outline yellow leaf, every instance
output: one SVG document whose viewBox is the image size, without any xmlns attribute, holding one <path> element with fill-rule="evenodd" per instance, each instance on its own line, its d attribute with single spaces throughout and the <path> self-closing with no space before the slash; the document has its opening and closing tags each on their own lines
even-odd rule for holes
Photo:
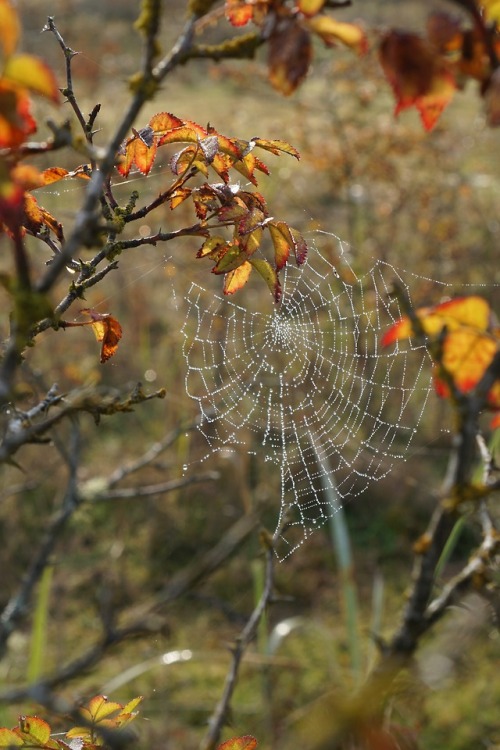
<svg viewBox="0 0 500 750">
<path fill-rule="evenodd" d="M 233 294 L 242 288 L 247 282 L 252 270 L 252 265 L 247 261 L 246 261 L 237 268 L 231 271 L 225 276 L 223 290 L 224 294 L 228 295 Z"/>
<path fill-rule="evenodd" d="M 365 33 L 360 26 L 355 24 L 339 22 L 329 16 L 323 15 L 313 17 L 307 21 L 307 26 L 311 31 L 319 36 L 327 46 L 332 46 L 338 41 L 353 49 L 360 54 L 364 54 L 367 50 L 368 45 Z"/>
<path fill-rule="evenodd" d="M 19 39 L 20 29 L 20 25 L 17 13 L 12 3 L 8 0 L 0 0 L 0 44 L 3 49 L 4 58 L 9 58 L 15 50 Z"/>
<path fill-rule="evenodd" d="M 13 83 L 32 92 L 46 97 L 57 103 L 59 102 L 59 91 L 56 80 L 53 73 L 46 63 L 40 59 L 34 56 L 26 54 L 19 54 L 8 58 L 5 64 L 3 72 L 3 77 Z"/>
</svg>

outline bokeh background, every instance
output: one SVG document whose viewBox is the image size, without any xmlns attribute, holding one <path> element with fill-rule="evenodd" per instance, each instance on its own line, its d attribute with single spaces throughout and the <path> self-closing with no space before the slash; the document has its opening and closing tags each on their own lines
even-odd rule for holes
<svg viewBox="0 0 500 750">
<path fill-rule="evenodd" d="M 363 275 L 381 258 L 412 277 L 415 302 L 433 302 L 440 286 L 426 280 L 446 282 L 446 294 L 478 291 L 497 303 L 500 177 L 499 132 L 487 128 L 480 99 L 472 85 L 457 95 L 432 132 L 425 133 L 415 112 L 393 119 L 393 98 L 372 50 L 361 60 L 340 48 L 326 50 L 317 44 L 312 74 L 291 98 L 283 98 L 267 85 L 264 55 L 251 62 L 192 62 L 172 74 L 140 117 L 139 128 L 156 112 L 167 111 L 236 137 L 283 138 L 301 151 L 300 163 L 285 156 L 266 159 L 272 173 L 259 184 L 274 216 L 285 219 L 311 239 L 318 228 L 331 233 L 331 247 L 336 253 L 340 237 L 356 274 Z M 216 544 L 239 517 L 258 503 L 264 524 L 273 531 L 278 512 L 277 479 L 265 466 L 243 454 L 219 457 L 195 471 L 217 471 L 219 478 L 163 495 L 83 505 L 55 551 L 42 656 L 42 673 L 52 673 L 99 637 L 103 608 L 118 613 L 150 599 L 178 572 Z M 168 396 L 96 425 L 82 417 L 84 444 L 80 480 L 91 484 L 144 452 L 152 443 L 196 418 L 196 406 L 184 393 L 185 362 L 182 356 L 183 299 L 192 279 L 217 293 L 220 283 L 196 257 L 196 239 L 128 251 L 121 256 L 118 270 L 87 295 L 86 305 L 116 315 L 125 331 L 117 356 L 102 368 L 93 336 L 85 329 L 44 333 L 28 356 L 27 405 L 56 381 L 63 391 L 83 382 L 117 387 L 141 381 L 149 388 L 166 387 Z M 178 601 L 156 613 L 162 624 L 155 634 L 120 645 L 93 670 L 61 689 L 71 699 L 104 691 L 120 702 L 140 693 L 146 697 L 137 728 L 143 745 L 182 748 L 198 745 L 220 694 L 230 659 L 229 649 L 261 592 L 263 569 L 257 532 L 221 568 Z M 352 663 L 340 577 L 330 530 L 327 526 L 276 570 L 277 597 L 244 663 L 226 736 L 251 733 L 266 746 L 279 741 L 293 717 L 326 689 L 348 690 L 359 677 Z M 353 574 L 359 597 L 356 630 L 363 674 L 376 655 L 372 633 L 391 634 L 410 581 L 412 543 L 424 528 L 445 476 L 454 418 L 446 406 L 435 401 L 405 462 L 345 509 L 355 562 Z M 499 636 L 481 600 L 472 597 L 438 627 L 420 652 L 411 691 L 402 690 L 396 709 L 398 721 L 420 734 L 422 747 L 462 750 L 498 744 Z M 141 41 L 132 26 L 138 7 L 113 0 L 20 0 L 24 49 L 47 59 L 64 85 L 64 59 L 53 37 L 41 31 L 49 14 L 77 55 L 73 61 L 74 90 L 84 114 L 101 102 L 95 144 L 105 145 L 128 99 L 127 78 L 139 68 Z M 4 604 L 19 581 L 62 490 L 65 472 L 58 451 L 49 446 L 26 447 L 19 457 L 22 468 L 6 468 L 0 498 L 0 598 Z M 337 14 L 346 20 L 361 17 L 370 28 L 393 24 L 420 30 L 429 11 L 447 4 L 430 2 L 359 2 Z M 182 467 L 203 451 L 202 437 L 182 429 L 168 451 L 139 477 L 144 484 L 182 477 Z M 0 677 L 7 687 L 26 682 L 33 659 L 34 618 L 9 640 L 9 653 L 0 665 Z M 39 201 L 69 228 L 80 203 L 85 185 L 60 183 L 39 191 Z M 117 178 L 116 196 L 124 203 L 134 188 L 145 202 L 170 181 L 167 151 L 148 177 Z M 173 230 L 193 220 L 187 206 L 172 212 L 166 206 L 134 231 Z M 185 8 L 181 0 L 166 0 L 161 43 L 166 52 L 184 24 Z M 463 532 L 447 572 L 462 564 L 480 534 L 471 524 Z M 76 168 L 82 156 L 62 153 L 39 163 Z M 37 116 L 59 121 L 72 115 L 67 105 L 56 111 L 38 103 Z M 0 706 L 0 721 L 9 726 L 30 706 Z M 45 264 L 44 249 L 32 244 L 33 263 Z M 209 32 L 216 36 L 231 30 L 222 24 Z M 64 443 L 68 435 L 61 426 L 57 438 Z"/>
</svg>

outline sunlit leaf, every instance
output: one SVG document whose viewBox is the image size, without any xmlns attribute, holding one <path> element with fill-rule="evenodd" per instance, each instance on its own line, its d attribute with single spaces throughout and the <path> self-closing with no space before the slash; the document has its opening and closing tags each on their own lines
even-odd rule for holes
<svg viewBox="0 0 500 750">
<path fill-rule="evenodd" d="M 36 747 L 40 747 L 47 746 L 50 740 L 51 729 L 49 724 L 41 718 L 34 716 L 20 717 L 18 728 L 14 730 L 23 740 L 25 745 L 30 745 Z"/>
<path fill-rule="evenodd" d="M 258 743 L 255 737 L 249 735 L 245 735 L 227 740 L 218 746 L 217 750 L 255 750 Z"/>
<path fill-rule="evenodd" d="M 486 18 L 490 21 L 500 25 L 500 0 L 481 0 L 480 4 L 483 8 L 485 12 Z"/>
<path fill-rule="evenodd" d="M 257 258 L 252 258 L 249 262 L 264 280 L 269 288 L 276 302 L 280 302 L 282 291 L 278 275 L 276 271 L 266 260 Z"/>
<path fill-rule="evenodd" d="M 100 362 L 104 363 L 116 353 L 119 342 L 122 336 L 122 329 L 120 323 L 109 314 L 102 313 L 98 313 L 90 309 L 83 309 L 81 312 L 91 317 L 90 324 L 98 342 L 102 342 Z M 87 709 L 94 721 L 99 721 L 98 716 L 103 718 L 110 713 L 120 707 L 120 704 L 111 703 L 103 696 L 96 696 L 89 704 Z M 114 709 L 109 707 L 114 705 Z"/>
<path fill-rule="evenodd" d="M 306 16 L 313 16 L 319 12 L 325 4 L 325 0 L 298 0 L 297 4 L 298 10 Z"/>
<path fill-rule="evenodd" d="M 192 191 L 190 188 L 182 187 L 176 189 L 170 196 L 170 205 L 171 209 L 174 209 L 192 195 Z"/>
<path fill-rule="evenodd" d="M 209 257 L 213 259 L 218 259 L 220 251 L 230 246 L 229 243 L 221 236 L 214 235 L 206 239 L 196 256 L 198 258 Z"/>
<path fill-rule="evenodd" d="M 20 25 L 18 16 L 15 8 L 13 4 L 10 0 L 0 0 L 0 46 L 2 47 L 3 57 L 6 58 L 10 57 L 16 49 L 20 33 Z"/>
<path fill-rule="evenodd" d="M 273 87 L 285 95 L 289 95 L 294 92 L 307 75 L 312 57 L 312 47 L 309 33 L 295 21 L 288 21 L 270 36 L 268 48 L 268 72 L 269 80 Z"/>
<path fill-rule="evenodd" d="M 415 106 L 419 112 L 425 128 L 429 131 L 434 126 L 442 112 L 454 95 L 456 85 L 452 74 L 434 46 L 429 42 L 418 35 L 405 32 L 391 31 L 384 38 L 380 47 L 380 61 L 386 77 L 393 89 L 396 100 L 395 115 L 399 114 L 404 109 Z"/>
<path fill-rule="evenodd" d="M 271 222 L 267 224 L 274 247 L 274 253 L 276 269 L 279 271 L 286 265 L 292 248 L 291 245 L 289 232 L 281 230 L 280 224 L 287 225 L 282 222 Z"/>
<path fill-rule="evenodd" d="M 32 92 L 46 97 L 57 103 L 60 98 L 60 94 L 56 79 L 52 71 L 44 61 L 38 58 L 28 54 L 17 54 L 8 58 L 5 63 L 2 74 L 5 79 Z"/>
<path fill-rule="evenodd" d="M 36 122 L 31 114 L 31 102 L 25 90 L 21 89 L 12 83 L 0 78 L 0 148 L 14 148 L 19 145 L 29 136 L 37 130 Z"/>
<path fill-rule="evenodd" d="M 183 121 L 174 115 L 166 112 L 162 112 L 154 115 L 149 121 L 148 126 L 154 131 L 156 135 L 160 136 L 169 131 L 175 128 L 177 128 L 183 125 Z"/>
<path fill-rule="evenodd" d="M 52 230 L 58 239 L 62 241 L 64 237 L 62 224 L 36 201 L 33 195 L 27 193 L 25 196 L 25 215 L 23 221 L 23 225 L 35 234 L 39 232 L 43 225 Z"/>
<path fill-rule="evenodd" d="M 421 324 L 423 331 L 429 336 L 437 337 L 445 327 L 449 332 L 461 327 L 470 327 L 479 331 L 487 331 L 491 324 L 491 312 L 490 307 L 486 300 L 478 296 L 470 296 L 468 297 L 461 297 L 446 301 L 435 306 L 417 309 L 415 313 Z M 402 340 L 414 335 L 410 319 L 406 316 L 398 321 L 386 331 L 381 340 L 382 346 L 387 346 L 398 340 Z"/>
<path fill-rule="evenodd" d="M 2 727 L 0 730 L 0 747 L 9 747 L 22 746 L 23 742 L 22 738 L 14 731 L 10 729 Z"/>
<path fill-rule="evenodd" d="M 314 33 L 320 37 L 327 46 L 334 46 L 338 41 L 360 54 L 365 54 L 368 49 L 368 41 L 365 33 L 359 25 L 337 21 L 330 16 L 320 15 L 308 20 L 307 27 Z"/>
<path fill-rule="evenodd" d="M 279 155 L 280 151 L 293 156 L 297 159 L 300 159 L 300 154 L 295 148 L 285 141 L 276 139 L 270 140 L 255 137 L 250 140 L 255 145 L 276 155 Z"/>
<path fill-rule="evenodd" d="M 244 0 L 226 0 L 225 7 L 225 13 L 226 17 L 231 24 L 236 27 L 245 25 L 253 18 L 253 8 L 251 3 Z"/>
<path fill-rule="evenodd" d="M 498 349 L 498 341 L 491 335 L 468 328 L 460 328 L 447 334 L 443 342 L 442 349 L 441 364 L 447 374 L 451 376 L 455 386 L 459 391 L 466 393 L 474 389 L 491 363 Z M 447 385 L 438 375 L 435 381 L 439 395 L 449 395 Z"/>
<path fill-rule="evenodd" d="M 134 136 L 127 141 L 124 147 L 124 158 L 119 161 L 117 165 L 117 169 L 122 176 L 127 177 L 134 163 L 143 174 L 148 174 L 154 162 L 157 150 L 157 141 L 154 139 L 150 147 L 138 136 Z"/>
<path fill-rule="evenodd" d="M 247 282 L 252 270 L 251 262 L 245 261 L 237 268 L 231 271 L 225 276 L 224 281 L 223 290 L 224 294 L 229 295 L 233 294 L 241 289 Z"/>
<path fill-rule="evenodd" d="M 43 185 L 48 185 L 60 180 L 69 175 L 72 176 L 82 176 L 76 174 L 76 171 L 71 173 L 67 170 L 63 168 L 59 167 L 50 167 L 42 172 L 41 174 L 43 182 Z M 88 179 L 88 175 L 84 176 Z"/>
<path fill-rule="evenodd" d="M 219 275 L 228 273 L 228 272 L 232 271 L 242 265 L 247 260 L 248 256 L 247 252 L 241 248 L 238 244 L 232 244 L 227 246 L 227 248 L 222 255 L 213 268 L 212 273 Z"/>
</svg>

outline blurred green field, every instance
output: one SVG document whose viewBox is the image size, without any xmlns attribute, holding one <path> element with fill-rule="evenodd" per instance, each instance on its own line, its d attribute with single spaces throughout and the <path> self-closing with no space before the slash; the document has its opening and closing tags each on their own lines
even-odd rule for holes
<svg viewBox="0 0 500 750">
<path fill-rule="evenodd" d="M 430 302 L 431 280 L 451 284 L 446 293 L 479 290 L 495 305 L 500 298 L 498 263 L 500 176 L 499 133 L 486 127 L 480 99 L 471 87 L 457 95 L 432 133 L 424 133 L 415 112 L 393 119 L 393 99 L 372 51 L 360 61 L 341 49 L 325 50 L 317 47 L 312 74 L 295 95 L 283 99 L 266 84 L 264 58 L 246 63 L 192 63 L 172 74 L 136 124 L 141 128 L 155 112 L 168 111 L 235 137 L 283 138 L 300 150 L 300 162 L 283 155 L 266 159 L 272 173 L 258 184 L 274 216 L 285 219 L 311 239 L 318 228 L 331 233 L 332 252 L 342 239 L 356 274 L 363 275 L 380 258 L 416 280 L 412 292 L 417 303 Z M 279 476 L 243 455 L 219 457 L 193 471 L 217 470 L 219 478 L 164 495 L 83 505 L 56 549 L 42 672 L 51 673 L 99 637 L 102 610 L 130 608 L 155 595 L 178 571 L 212 547 L 248 508 L 260 503 L 263 523 L 273 532 L 278 510 Z M 119 258 L 119 269 L 88 294 L 84 305 L 114 314 L 125 331 L 116 358 L 100 367 L 97 344 L 88 330 L 46 331 L 28 354 L 25 381 L 26 409 L 56 381 L 63 391 L 80 383 L 98 383 L 111 388 L 142 381 L 148 389 L 167 388 L 165 401 L 153 401 L 95 426 L 90 416 L 82 419 L 84 459 L 78 479 L 91 482 L 139 456 L 167 433 L 197 418 L 196 405 L 185 395 L 182 347 L 183 299 L 192 280 L 219 294 L 221 285 L 203 260 L 195 260 L 197 241 L 183 239 L 161 246 L 128 250 Z M 104 692 L 120 702 L 142 693 L 144 704 L 138 726 L 141 746 L 187 748 L 199 744 L 223 687 L 232 645 L 256 599 L 263 565 L 256 532 L 227 564 L 185 597 L 156 613 L 163 625 L 157 634 L 129 642 L 109 653 L 97 668 L 61 689 L 70 698 Z M 329 529 L 325 527 L 275 571 L 278 597 L 245 660 L 226 735 L 254 734 L 265 748 L 280 743 L 294 717 L 327 689 L 346 691 L 355 683 L 337 565 Z M 373 634 L 389 635 L 395 626 L 409 581 L 412 544 L 425 527 L 446 470 L 452 415 L 445 405 L 433 402 L 407 459 L 390 476 L 345 508 L 355 555 L 355 579 L 360 600 L 359 641 L 364 673 L 376 655 Z M 419 732 L 422 748 L 457 750 L 498 746 L 499 634 L 473 596 L 429 637 L 414 669 L 419 691 L 401 695 L 394 708 L 397 721 Z M 23 48 L 47 58 L 63 83 L 64 67 L 61 53 L 48 33 L 39 34 L 50 12 L 69 45 L 80 52 L 73 64 L 75 92 L 85 114 L 101 102 L 96 145 L 105 144 L 128 97 L 127 78 L 138 69 L 140 40 L 131 27 L 136 5 L 55 0 L 50 4 L 21 0 L 19 7 L 25 28 Z M 0 531 L 1 603 L 15 590 L 47 518 L 58 503 L 66 472 L 53 446 L 24 447 L 19 459 L 23 471 L 11 466 L 4 471 Z M 205 450 L 201 435 L 182 431 L 170 450 L 139 476 L 144 484 L 180 478 L 183 466 Z M 6 687 L 24 683 L 29 668 L 33 618 L 9 642 L 9 654 L 0 665 L 0 678 Z M 116 197 L 125 204 L 132 189 L 139 191 L 141 204 L 154 197 L 168 180 L 171 151 L 159 156 L 151 175 L 117 178 Z M 58 184 L 38 191 L 39 201 L 70 229 L 81 201 L 84 184 Z M 359 15 L 381 25 L 394 22 L 399 2 L 366 2 L 344 12 L 343 19 Z M 175 230 L 194 219 L 184 206 L 172 213 L 166 206 L 148 219 L 138 231 Z M 183 3 L 168 0 L 162 47 L 169 49 L 183 23 Z M 448 569 L 463 563 L 480 533 L 473 526 L 463 534 Z M 400 23 L 420 27 L 431 3 L 414 2 Z M 82 156 L 66 153 L 40 159 L 40 166 L 77 167 Z M 31 708 L 23 704 L 0 708 L 0 723 L 10 725 Z M 46 259 L 37 243 L 30 244 L 33 263 L 43 270 Z M 254 293 L 256 307 L 268 303 L 268 293 L 263 284 Z M 57 122 L 71 115 L 67 104 L 49 114 Z M 67 444 L 70 426 L 58 428 L 58 440 Z"/>
</svg>

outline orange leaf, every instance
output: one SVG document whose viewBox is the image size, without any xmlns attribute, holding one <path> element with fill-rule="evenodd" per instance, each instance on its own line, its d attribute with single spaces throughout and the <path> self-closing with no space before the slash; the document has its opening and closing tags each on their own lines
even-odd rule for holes
<svg viewBox="0 0 500 750">
<path fill-rule="evenodd" d="M 255 750 L 258 743 L 255 737 L 249 735 L 241 736 L 240 737 L 232 738 L 219 745 L 218 750 Z"/>
<path fill-rule="evenodd" d="M 91 317 L 91 325 L 98 342 L 102 342 L 100 362 L 104 363 L 115 354 L 120 340 L 122 336 L 122 329 L 120 323 L 110 315 L 105 313 L 98 313 L 90 309 L 83 309 L 81 312 Z M 99 721 L 96 716 L 102 716 L 102 712 L 109 709 L 100 706 L 98 699 L 108 700 L 103 696 L 96 696 L 89 704 L 88 709 L 95 721 Z M 108 708 L 113 704 L 107 703 Z M 116 704 L 119 708 L 121 704 Z"/>
<path fill-rule="evenodd" d="M 455 298 L 431 307 L 418 309 L 415 314 L 420 321 L 424 332 L 429 336 L 438 337 L 445 327 L 450 331 L 463 327 L 470 327 L 480 331 L 487 331 L 491 325 L 491 312 L 489 304 L 483 298 L 476 296 Z M 413 335 L 411 322 L 408 317 L 403 317 L 387 330 L 381 340 L 382 346 L 387 346 L 396 341 L 408 338 Z"/>
<path fill-rule="evenodd" d="M 300 154 L 296 149 L 285 141 L 281 140 L 268 140 L 255 137 L 250 140 L 255 145 L 276 155 L 278 155 L 283 152 L 293 156 L 298 160 L 300 159 Z"/>
<path fill-rule="evenodd" d="M 15 50 L 19 39 L 20 31 L 20 25 L 17 13 L 12 3 L 8 0 L 0 0 L 0 44 L 3 50 L 3 57 L 7 58 L 11 56 Z"/>
<path fill-rule="evenodd" d="M 353 49 L 359 54 L 365 54 L 368 49 L 368 42 L 365 34 L 361 27 L 355 24 L 339 22 L 329 16 L 321 15 L 307 20 L 307 27 L 314 33 L 320 37 L 327 46 L 334 46 L 336 42 L 340 42 Z"/>
<path fill-rule="evenodd" d="M 295 21 L 289 21 L 284 23 L 270 36 L 268 52 L 269 80 L 273 87 L 285 95 L 291 95 L 307 75 L 312 57 L 312 47 L 309 33 Z"/>
<path fill-rule="evenodd" d="M 279 271 L 285 266 L 289 258 L 291 247 L 290 236 L 287 230 L 287 226 L 282 222 L 271 222 L 266 226 L 269 230 L 274 247 L 274 253 L 276 269 Z M 280 225 L 284 225 L 283 230 Z"/>
<path fill-rule="evenodd" d="M 59 89 L 53 72 L 43 60 L 28 54 L 18 54 L 8 58 L 4 66 L 3 73 L 3 77 L 16 85 L 27 89 L 34 93 L 47 97 L 58 104 L 60 98 Z"/>
<path fill-rule="evenodd" d="M 25 216 L 23 220 L 23 225 L 35 234 L 39 232 L 43 225 L 46 226 L 54 232 L 58 239 L 62 241 L 64 237 L 62 224 L 57 221 L 48 211 L 38 204 L 38 203 L 32 194 L 26 192 L 25 197 Z"/>
<path fill-rule="evenodd" d="M 417 35 L 405 32 L 391 31 L 384 38 L 381 44 L 379 53 L 382 67 L 396 97 L 395 116 L 407 108 L 414 106 L 418 109 L 425 128 L 429 131 L 434 126 L 443 110 L 452 98 L 456 87 L 453 76 L 435 47 L 429 42 Z"/>
<path fill-rule="evenodd" d="M 150 146 L 138 135 L 134 135 L 124 144 L 124 157 L 117 165 L 117 169 L 123 177 L 127 177 L 132 167 L 135 163 L 138 169 L 144 174 L 148 174 L 153 164 L 157 150 L 157 140 L 153 140 Z"/>
<path fill-rule="evenodd" d="M 51 184 L 60 180 L 70 174 L 66 169 L 59 167 L 50 167 L 42 172 L 41 176 L 43 180 L 43 185 Z M 71 174 L 77 176 L 76 171 Z M 87 179 L 89 177 L 86 175 Z"/>
<path fill-rule="evenodd" d="M 467 393 L 474 389 L 481 379 L 494 357 L 498 348 L 498 340 L 486 333 L 480 333 L 476 330 L 464 327 L 449 332 L 444 339 L 442 350 L 441 364 L 444 369 L 452 378 L 457 389 L 463 393 Z M 436 378 L 436 386 L 441 395 L 446 395 L 447 387 L 438 374 Z"/>
<path fill-rule="evenodd" d="M 240 290 L 247 282 L 252 270 L 252 265 L 247 261 L 246 261 L 235 269 L 231 271 L 225 276 L 223 289 L 224 295 L 230 295 Z"/>
<path fill-rule="evenodd" d="M 179 118 L 167 112 L 161 112 L 163 113 L 158 113 L 151 118 L 148 124 L 150 128 L 154 131 L 155 135 L 161 136 L 168 131 L 183 125 L 183 121 Z"/>
<path fill-rule="evenodd" d="M 245 0 L 226 0 L 225 9 L 225 15 L 229 22 L 234 26 L 242 26 L 247 24 L 253 17 L 253 8 L 251 4 Z"/>
<path fill-rule="evenodd" d="M 31 103 L 29 98 L 25 91 L 17 87 L 12 83 L 0 78 L 0 148 L 15 148 L 23 142 L 27 136 L 35 132 L 37 128 L 36 123 L 31 114 Z"/>
</svg>

